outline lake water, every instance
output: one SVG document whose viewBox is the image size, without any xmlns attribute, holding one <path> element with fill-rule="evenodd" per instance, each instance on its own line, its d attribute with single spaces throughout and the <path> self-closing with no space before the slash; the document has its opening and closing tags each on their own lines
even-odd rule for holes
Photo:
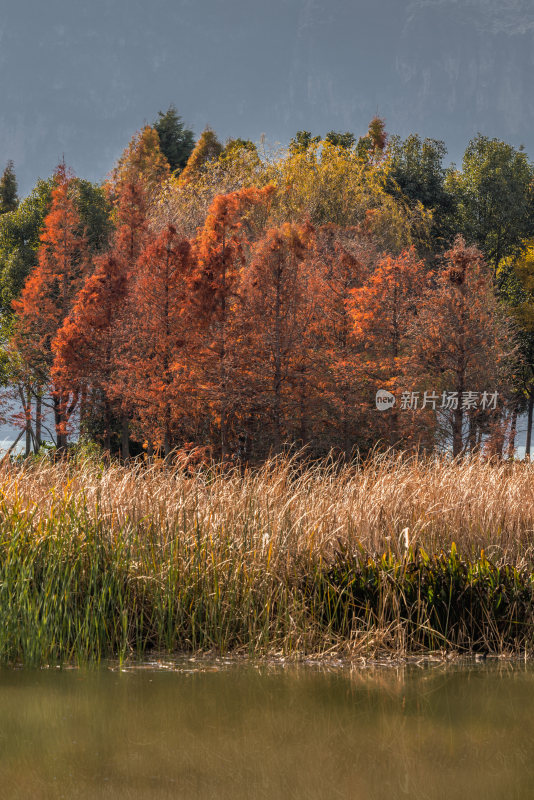
<svg viewBox="0 0 534 800">
<path fill-rule="evenodd" d="M 174 798 L 216 800 L 247 798 L 393 800 L 403 798 L 461 800 L 521 800 L 534 797 L 534 670 L 526 665 L 492 664 L 456 665 L 371 669 L 273 668 L 184 662 L 172 670 L 149 665 L 133 669 L 0 671 L 0 797 L 14 799 L 69 798 Z"/>
</svg>

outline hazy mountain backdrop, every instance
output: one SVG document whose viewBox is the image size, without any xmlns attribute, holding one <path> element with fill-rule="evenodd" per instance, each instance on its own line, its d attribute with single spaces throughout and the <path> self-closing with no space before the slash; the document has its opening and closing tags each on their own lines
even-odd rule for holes
<svg viewBox="0 0 534 800">
<path fill-rule="evenodd" d="M 150 0 L 46 0 L 2 0 L 0 7 L 0 168 L 9 157 L 14 160 L 22 194 L 29 190 L 38 176 L 48 176 L 62 155 L 81 177 L 102 179 L 135 130 L 173 102 L 197 135 L 208 122 L 222 138 L 238 136 L 284 143 L 300 128 L 323 134 L 332 129 L 363 133 L 375 112 L 386 118 L 387 130 L 405 135 L 412 131 L 446 140 L 451 159 L 459 161 L 468 139 L 478 131 L 524 145 L 534 158 L 534 109 L 532 83 L 534 60 L 534 0 L 268 0 Z"/>
</svg>

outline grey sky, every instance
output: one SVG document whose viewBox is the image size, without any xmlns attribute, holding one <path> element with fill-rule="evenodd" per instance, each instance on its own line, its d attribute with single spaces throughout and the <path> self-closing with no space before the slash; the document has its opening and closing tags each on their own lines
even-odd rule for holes
<svg viewBox="0 0 534 800">
<path fill-rule="evenodd" d="M 286 143 L 296 130 L 304 128 L 323 135 L 331 129 L 363 133 L 375 112 L 385 117 L 388 131 L 405 135 L 412 131 L 446 140 L 451 158 L 458 161 L 469 138 L 478 131 L 524 145 L 534 158 L 534 102 L 532 80 L 534 56 L 534 0 L 221 0 L 46 0 L 0 0 L 0 168 L 9 157 L 14 160 L 22 194 L 28 192 L 38 176 L 48 176 L 63 154 L 79 176 L 97 180 L 104 177 L 136 129 L 173 103 L 198 135 L 208 122 L 222 138 L 240 136 L 258 140 L 263 132 L 269 141 Z"/>
</svg>

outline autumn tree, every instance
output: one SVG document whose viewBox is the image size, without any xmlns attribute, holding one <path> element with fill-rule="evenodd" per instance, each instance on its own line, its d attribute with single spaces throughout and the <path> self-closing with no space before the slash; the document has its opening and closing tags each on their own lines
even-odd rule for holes
<svg viewBox="0 0 534 800">
<path fill-rule="evenodd" d="M 45 181 L 40 179 L 29 195 L 20 202 L 16 209 L 0 216 L 0 309 L 4 320 L 12 314 L 12 302 L 19 297 L 27 277 L 38 266 L 38 254 L 44 219 L 50 207 L 51 196 L 55 181 L 53 177 Z M 112 227 L 110 204 L 102 187 L 87 181 L 73 177 L 69 191 L 79 217 L 80 224 L 77 233 L 87 239 L 87 247 L 93 256 L 107 248 Z"/>
<path fill-rule="evenodd" d="M 135 184 L 140 186 L 149 205 L 156 200 L 161 186 L 168 178 L 170 174 L 169 163 L 161 151 L 158 131 L 148 125 L 134 135 L 112 172 L 109 179 L 108 184 L 112 197 L 120 194 L 121 187 L 130 184 Z"/>
<path fill-rule="evenodd" d="M 402 438 L 409 442 L 415 436 L 413 415 L 406 414 L 402 416 L 399 407 L 400 392 L 411 387 L 407 368 L 409 361 L 411 342 L 409 335 L 414 320 L 419 312 L 419 300 L 428 277 L 424 264 L 416 256 L 415 251 L 411 249 L 396 257 L 388 256 L 382 257 L 362 286 L 351 290 L 348 309 L 353 325 L 353 337 L 361 346 L 361 361 L 356 378 L 359 382 L 369 410 L 374 415 L 368 417 L 368 428 L 374 430 L 377 436 L 391 445 L 396 445 Z M 396 403 L 392 409 L 377 416 L 373 410 L 376 393 L 380 388 L 396 395 Z"/>
<path fill-rule="evenodd" d="M 228 455 L 228 419 L 235 396 L 232 387 L 232 341 L 230 333 L 235 315 L 238 285 L 243 267 L 248 243 L 248 233 L 244 218 L 256 206 L 266 204 L 274 191 L 271 185 L 263 189 L 247 188 L 229 194 L 217 196 L 213 201 L 206 219 L 194 243 L 195 272 L 192 278 L 197 321 L 203 332 L 199 337 L 203 348 L 205 377 L 204 382 L 207 388 L 207 403 L 213 408 L 219 433 L 220 449 L 223 460 Z"/>
<path fill-rule="evenodd" d="M 52 341 L 71 309 L 78 291 L 90 268 L 85 237 L 80 232 L 80 219 L 73 197 L 74 177 L 61 163 L 55 172 L 50 209 L 44 220 L 44 227 L 40 237 L 37 268 L 29 275 L 19 300 L 12 302 L 17 315 L 15 341 L 28 372 L 39 385 L 46 386 L 49 382 L 53 360 Z M 68 391 L 60 382 L 53 381 L 50 385 L 55 421 L 57 448 L 65 447 L 67 440 L 67 423 L 76 406 L 77 395 Z"/>
<path fill-rule="evenodd" d="M 219 157 L 223 161 L 232 159 L 239 151 L 247 151 L 250 153 L 257 155 L 257 147 L 251 140 L 247 140 L 237 137 L 239 138 L 229 138 L 226 142 L 224 147 Z"/>
<path fill-rule="evenodd" d="M 248 140 L 234 139 L 228 140 L 220 155 L 203 162 L 201 168 L 189 171 L 189 177 L 182 181 L 181 174 L 173 175 L 163 185 L 158 197 L 157 205 L 152 209 L 151 217 L 152 227 L 159 232 L 170 224 L 187 237 L 194 238 L 199 227 L 203 226 L 211 205 L 217 195 L 226 194 L 246 188 L 266 186 L 274 178 L 269 167 L 261 158 L 255 145 Z"/>
<path fill-rule="evenodd" d="M 390 165 L 386 162 L 361 157 L 354 148 L 348 149 L 324 141 L 310 145 L 304 150 L 294 150 L 275 162 L 271 168 L 272 176 L 278 187 L 277 197 L 273 205 L 272 220 L 277 226 L 287 221 L 302 224 L 308 220 L 316 227 L 331 223 L 341 227 L 360 226 L 373 237 L 384 251 L 398 253 L 412 244 L 415 234 L 419 240 L 424 235 L 429 223 L 428 216 L 421 205 L 411 207 L 401 198 L 392 196 L 388 189 Z"/>
<path fill-rule="evenodd" d="M 283 440 L 295 434 L 303 443 L 308 439 L 309 426 L 310 384 L 314 394 L 317 388 L 310 372 L 312 318 L 317 300 L 311 285 L 308 256 L 313 235 L 312 227 L 286 223 L 279 228 L 269 230 L 253 246 L 250 262 L 243 280 L 243 331 L 247 345 L 245 355 L 247 381 L 252 402 L 248 402 L 249 428 L 254 417 L 260 422 L 256 434 L 262 438 L 269 432 L 269 442 L 275 451 L 279 451 Z"/>
<path fill-rule="evenodd" d="M 385 127 L 385 121 L 381 118 L 376 116 L 370 121 L 367 134 L 359 139 L 356 146 L 358 157 L 374 162 L 379 162 L 384 156 L 388 139 Z"/>
<path fill-rule="evenodd" d="M 193 180 L 210 162 L 216 161 L 224 150 L 214 131 L 209 126 L 205 128 L 190 155 L 184 168 L 179 177 L 180 184 Z"/>
<path fill-rule="evenodd" d="M 354 333 L 354 325 L 348 310 L 353 290 L 361 286 L 378 259 L 373 240 L 360 234 L 356 228 L 345 228 L 329 224 L 318 228 L 314 237 L 312 257 L 314 262 L 314 290 L 317 300 L 314 324 L 314 335 L 322 364 L 320 385 L 327 412 L 325 416 L 326 428 L 326 439 L 330 446 L 337 446 L 348 457 L 354 446 L 363 444 L 365 438 L 362 434 L 362 392 L 358 379 L 362 346 Z"/>
<path fill-rule="evenodd" d="M 88 276 L 69 315 L 54 339 L 53 346 L 55 357 L 53 373 L 62 384 L 84 397 L 83 421 L 86 426 L 95 416 L 103 422 L 102 440 L 106 450 L 111 450 L 113 418 L 121 418 L 121 449 L 124 459 L 129 456 L 128 425 L 129 407 L 124 389 L 128 383 L 131 338 L 137 336 L 136 329 L 137 311 L 127 304 L 128 292 L 136 277 L 137 261 L 147 239 L 146 203 L 140 184 L 126 183 L 121 186 L 117 199 L 116 220 L 117 225 L 110 250 L 95 260 L 93 274 Z"/>
<path fill-rule="evenodd" d="M 444 254 L 444 263 L 432 287 L 428 287 L 421 296 L 417 316 L 413 318 L 409 334 L 410 348 L 410 369 L 424 380 L 427 390 L 438 395 L 436 406 L 443 419 L 452 444 L 454 457 L 463 452 L 466 446 L 473 447 L 477 444 L 476 426 L 482 431 L 497 415 L 490 415 L 495 407 L 495 392 L 501 388 L 502 371 L 506 358 L 513 350 L 508 332 L 499 312 L 493 288 L 492 277 L 479 250 L 474 247 L 467 247 L 462 237 L 457 237 L 453 247 Z M 502 396 L 496 412 L 501 408 Z"/>
<path fill-rule="evenodd" d="M 129 300 L 136 321 L 134 335 L 127 350 L 128 379 L 122 383 L 128 388 L 130 405 L 135 411 L 143 438 L 151 438 L 162 446 L 166 458 L 178 443 L 177 437 L 187 431 L 186 420 L 193 417 L 195 386 L 192 377 L 191 349 L 189 340 L 192 332 L 191 305 L 189 301 L 192 259 L 190 242 L 178 236 L 174 228 L 170 225 L 153 241 L 147 244 L 138 261 L 136 274 Z"/>
<path fill-rule="evenodd" d="M 54 361 L 52 373 L 57 382 L 68 388 L 75 394 L 82 397 L 82 425 L 86 424 L 89 403 L 95 404 L 102 419 L 104 431 L 103 443 L 106 450 L 111 451 L 112 415 L 112 405 L 109 388 L 114 379 L 116 367 L 116 334 L 117 312 L 123 304 L 127 286 L 125 271 L 122 264 L 111 253 L 100 257 L 97 262 L 95 273 L 88 278 L 79 294 L 72 310 L 53 340 Z"/>
</svg>

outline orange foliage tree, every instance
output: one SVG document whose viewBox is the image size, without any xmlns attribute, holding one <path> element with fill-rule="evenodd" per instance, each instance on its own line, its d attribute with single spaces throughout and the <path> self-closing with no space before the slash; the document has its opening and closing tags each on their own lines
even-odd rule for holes
<svg viewBox="0 0 534 800">
<path fill-rule="evenodd" d="M 418 313 L 420 297 L 429 277 L 422 262 L 417 258 L 413 248 L 396 257 L 388 256 L 381 258 L 375 268 L 361 287 L 351 290 L 348 308 L 353 324 L 353 336 L 361 346 L 361 354 L 357 377 L 369 412 L 367 419 L 374 438 L 379 438 L 393 446 L 403 437 L 410 438 L 414 435 L 410 426 L 416 422 L 414 415 L 408 412 L 400 416 L 398 403 L 389 411 L 376 415 L 374 411 L 374 397 L 377 389 L 384 389 L 394 394 L 400 389 L 411 388 L 411 378 L 408 373 L 409 355 L 409 334 L 414 319 Z"/>
<path fill-rule="evenodd" d="M 167 226 L 155 240 L 147 244 L 137 263 L 137 269 L 130 296 L 130 320 L 136 319 L 127 351 L 126 374 L 121 383 L 128 396 L 128 401 L 135 414 L 143 438 L 151 438 L 162 445 L 166 458 L 177 444 L 176 433 L 182 433 L 182 438 L 187 430 L 185 421 L 193 415 L 194 384 L 190 374 L 189 341 L 191 333 L 190 277 L 192 270 L 191 244 L 188 240 L 179 237 L 174 226 Z"/>
<path fill-rule="evenodd" d="M 161 185 L 170 175 L 170 168 L 167 160 L 161 151 L 158 134 L 156 130 L 148 125 L 136 133 L 121 156 L 108 181 L 108 185 L 114 195 L 120 194 L 126 185 L 133 184 L 140 186 L 149 203 L 158 192 Z"/>
<path fill-rule="evenodd" d="M 123 365 L 128 362 L 130 341 L 132 334 L 132 320 L 128 318 L 129 307 L 127 301 L 131 285 L 135 278 L 137 260 L 147 239 L 147 226 L 144 193 L 140 185 L 128 182 L 121 185 L 117 200 L 117 226 L 110 251 L 95 260 L 95 271 L 86 280 L 68 317 L 54 339 L 53 348 L 55 356 L 53 373 L 61 383 L 76 392 L 82 392 L 85 401 L 84 410 L 87 414 L 91 410 L 102 417 L 104 446 L 109 450 L 111 446 L 112 416 L 122 417 L 121 449 L 123 457 L 127 458 L 129 453 L 128 434 L 128 416 L 130 412 L 121 380 L 128 372 Z"/>
<path fill-rule="evenodd" d="M 466 246 L 462 237 L 457 237 L 452 248 L 444 254 L 443 266 L 433 285 L 422 294 L 418 314 L 413 320 L 409 338 L 411 371 L 441 396 L 437 406 L 445 428 L 447 443 L 451 440 L 453 456 L 459 455 L 466 446 L 474 447 L 477 439 L 477 428 L 500 431 L 499 406 L 492 398 L 501 386 L 504 362 L 514 349 L 509 328 L 504 322 L 496 300 L 491 274 L 478 248 Z"/>
<path fill-rule="evenodd" d="M 319 385 L 324 403 L 325 439 L 327 446 L 335 446 L 348 457 L 354 446 L 362 441 L 361 388 L 358 381 L 361 347 L 355 335 L 353 322 L 349 313 L 349 305 L 353 289 L 360 287 L 369 274 L 369 268 L 375 257 L 374 249 L 369 239 L 356 228 L 326 224 L 317 229 L 314 244 L 313 257 L 315 264 L 316 285 L 315 290 L 318 299 L 315 325 L 316 341 L 322 363 L 321 372 L 322 378 Z"/>
<path fill-rule="evenodd" d="M 199 382 L 206 407 L 210 409 L 219 435 L 220 454 L 223 459 L 228 455 L 228 427 L 229 417 L 236 408 L 237 399 L 235 376 L 235 341 L 231 334 L 239 304 L 238 289 L 245 263 L 250 234 L 245 218 L 254 207 L 266 205 L 274 190 L 271 185 L 262 189 L 246 188 L 224 195 L 217 195 L 210 207 L 208 215 L 193 244 L 195 270 L 192 276 L 193 300 L 198 333 L 197 356 L 197 367 L 200 371 Z"/>
<path fill-rule="evenodd" d="M 81 233 L 80 219 L 73 197 L 74 177 L 61 163 L 55 171 L 50 210 L 45 218 L 38 255 L 38 267 L 29 275 L 19 300 L 14 301 L 13 306 L 17 316 L 14 341 L 23 361 L 36 376 L 41 387 L 49 385 L 54 410 L 56 441 L 59 449 L 67 444 L 67 427 L 69 419 L 76 408 L 78 397 L 76 392 L 72 392 L 55 376 L 50 383 L 53 358 L 52 341 L 71 309 L 78 291 L 91 267 L 85 238 Z"/>
<path fill-rule="evenodd" d="M 310 262 L 307 258 L 313 238 L 313 227 L 287 223 L 278 228 L 268 230 L 262 238 L 255 243 L 242 285 L 243 304 L 242 308 L 243 328 L 246 333 L 246 346 L 244 363 L 251 402 L 247 403 L 252 420 L 255 416 L 259 423 L 257 435 L 260 429 L 269 435 L 268 439 L 275 451 L 279 450 L 284 438 L 295 432 L 291 420 L 299 420 L 299 433 L 302 440 L 306 439 L 309 394 L 315 394 L 315 385 L 310 393 L 312 353 L 310 336 L 316 298 L 311 285 Z"/>
</svg>

